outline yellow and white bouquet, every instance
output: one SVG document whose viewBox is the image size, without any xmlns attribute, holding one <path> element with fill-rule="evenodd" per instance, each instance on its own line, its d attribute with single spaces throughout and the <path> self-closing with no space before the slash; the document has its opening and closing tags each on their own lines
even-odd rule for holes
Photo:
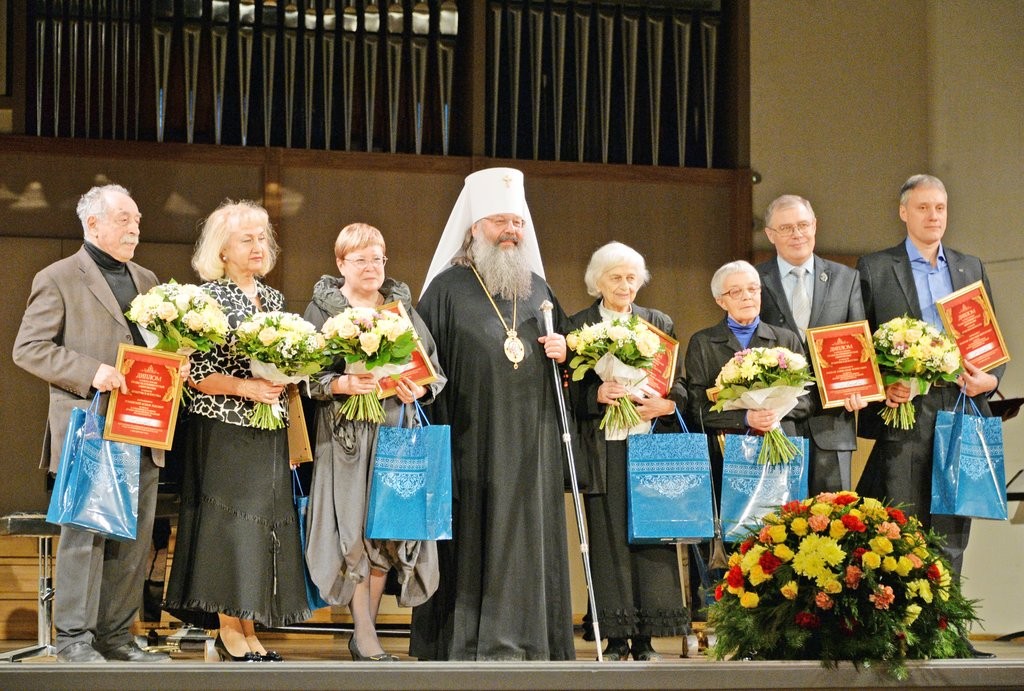
<svg viewBox="0 0 1024 691">
<path fill-rule="evenodd" d="M 416 346 L 416 337 L 413 325 L 407 317 L 399 313 L 371 308 L 351 307 L 326 320 L 320 330 L 326 342 L 326 352 L 332 356 L 344 358 L 346 373 L 353 374 L 370 373 L 378 380 L 386 376 L 397 376 L 411 359 L 411 355 Z M 384 411 L 376 392 L 349 396 L 342 405 L 339 414 L 351 420 L 381 423 L 385 420 Z"/>
<path fill-rule="evenodd" d="M 813 380 L 805 356 L 781 347 L 755 347 L 739 351 L 725 364 L 716 378 L 714 411 L 743 409 L 750 410 L 773 410 L 780 420 L 797 405 L 798 398 L 806 394 L 805 386 Z M 791 462 L 800 451 L 785 435 L 779 425 L 766 433 L 758 458 L 759 463 L 776 464 Z"/>
<path fill-rule="evenodd" d="M 196 351 L 207 352 L 215 345 L 223 345 L 230 329 L 229 322 L 217 302 L 197 285 L 179 284 L 173 281 L 158 285 L 134 298 L 125 314 L 127 318 L 141 327 L 143 336 L 148 346 L 156 350 L 181 353 L 187 355 Z"/>
<path fill-rule="evenodd" d="M 728 560 L 728 572 L 716 588 L 708 619 L 718 638 L 710 654 L 720 660 L 728 656 L 768 660 L 819 659 L 825 666 L 834 667 L 844 660 L 856 665 L 880 663 L 898 680 L 907 678 L 906 660 L 970 657 L 967 639 L 971 623 L 976 620 L 974 602 L 963 598 L 959 584 L 941 550 L 942 538 L 923 527 L 918 519 L 893 506 L 846 491 L 787 502 L 762 518 L 742 540 Z"/>
<path fill-rule="evenodd" d="M 256 312 L 242 321 L 234 332 L 233 350 L 236 354 L 250 358 L 250 368 L 253 375 L 281 385 L 296 383 L 321 370 L 326 362 L 325 340 L 312 324 L 295 314 L 284 312 Z M 256 403 L 249 420 L 255 428 L 272 430 L 283 427 L 283 409 L 280 402 L 274 404 Z"/>
<path fill-rule="evenodd" d="M 576 329 L 566 336 L 567 347 L 576 354 L 570 362 L 573 381 L 580 381 L 589 370 L 593 370 L 602 381 L 619 383 L 626 387 L 630 395 L 642 397 L 648 393 L 642 388 L 654 358 L 664 347 L 658 335 L 649 329 L 647 324 L 634 315 L 627 318 L 604 321 Z M 616 405 L 608 405 L 599 427 L 609 433 L 623 433 L 640 423 L 641 419 L 629 395 L 619 398 Z"/>
<path fill-rule="evenodd" d="M 884 384 L 888 386 L 899 381 L 907 382 L 911 390 L 911 398 L 927 392 L 934 381 L 954 382 L 962 371 L 961 354 L 955 342 L 928 322 L 907 316 L 892 319 L 880 325 L 873 335 L 873 343 Z M 881 415 L 886 425 L 903 430 L 909 430 L 914 426 L 916 415 L 912 401 L 907 401 L 894 408 L 886 406 L 882 408 Z"/>
</svg>

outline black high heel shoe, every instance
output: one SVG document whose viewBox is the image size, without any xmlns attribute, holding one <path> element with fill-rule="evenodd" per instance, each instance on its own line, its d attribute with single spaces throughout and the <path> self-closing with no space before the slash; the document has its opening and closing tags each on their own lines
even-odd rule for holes
<svg viewBox="0 0 1024 691">
<path fill-rule="evenodd" d="M 273 650 L 268 650 L 264 653 L 260 654 L 262 662 L 282 662 L 283 658 L 277 651 Z"/>
<path fill-rule="evenodd" d="M 381 654 L 366 656 L 361 654 L 356 644 L 353 636 L 349 638 L 348 648 L 354 662 L 355 661 L 392 662 L 398 660 L 398 658 L 385 652 Z"/>
<path fill-rule="evenodd" d="M 214 644 L 221 661 L 246 662 L 259 662 L 263 661 L 263 656 L 248 650 L 243 656 L 235 656 L 228 651 L 221 638 L 218 634 Z"/>
</svg>

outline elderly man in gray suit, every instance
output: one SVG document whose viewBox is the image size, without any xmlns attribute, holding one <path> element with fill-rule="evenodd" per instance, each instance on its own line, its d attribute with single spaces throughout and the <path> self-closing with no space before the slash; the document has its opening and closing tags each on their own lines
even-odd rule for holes
<svg viewBox="0 0 1024 691">
<path fill-rule="evenodd" d="M 805 329 L 863 320 L 865 317 L 857 272 L 846 266 L 814 255 L 817 223 L 811 204 L 804 198 L 794 195 L 782 195 L 770 203 L 765 214 L 765 234 L 776 250 L 777 257 L 757 265 L 763 289 L 760 317 L 764 322 L 788 329 L 800 335 L 807 356 Z M 809 394 L 813 401 L 811 417 L 797 423 L 797 433 L 810 439 L 809 492 L 813 496 L 821 492 L 851 489 L 851 458 L 856 446 L 856 426 L 853 412 L 866 406 L 859 395 L 848 396 L 842 408 L 823 409 L 818 391 L 815 387 Z"/>
<path fill-rule="evenodd" d="M 87 407 L 94 393 L 118 389 L 127 394 L 124 377 L 114 368 L 119 344 L 145 345 L 138 328 L 123 316 L 134 296 L 158 284 L 155 274 L 131 261 L 139 240 L 140 211 L 126 189 L 115 184 L 92 188 L 80 200 L 76 210 L 83 226 L 85 243 L 78 253 L 49 265 L 36 275 L 13 350 L 13 362 L 49 384 L 49 409 L 41 466 L 55 473 L 72 407 Z M 63 525 L 57 550 L 55 612 L 57 660 L 61 662 L 84 663 L 111 661 L 160 662 L 171 660 L 166 654 L 141 650 L 129 631 L 140 604 L 156 503 L 158 465 L 163 465 L 163 452 L 142 447 L 137 540 L 118 542 L 90 532 Z"/>
<path fill-rule="evenodd" d="M 943 326 L 934 301 L 981 279 L 990 297 L 992 293 L 983 265 L 979 258 L 955 251 L 942 243 L 947 223 L 947 194 L 942 181 L 930 175 L 914 175 L 905 182 L 900 192 L 899 214 L 907 229 L 907 237 L 894 247 L 862 257 L 858 263 L 866 313 L 873 329 L 882 323 L 905 314 L 931 323 L 941 330 Z M 954 385 L 942 382 L 932 386 L 929 392 L 915 398 L 916 420 L 913 429 L 904 431 L 883 425 L 878 415 L 880 404 L 874 404 L 860 415 L 860 434 L 877 440 L 857 488 L 862 494 L 907 503 L 909 511 L 947 538 L 945 549 L 956 572 L 960 573 L 970 528 L 970 518 L 930 514 L 932 450 L 936 415 L 939 410 L 952 408 L 961 390 L 973 399 L 984 416 L 992 415 L 987 400 L 1005 369 L 1001 366 L 986 373 L 968 361 L 964 361 L 965 370 Z M 910 389 L 901 382 L 886 387 L 886 405 L 893 407 L 910 399 Z"/>
</svg>

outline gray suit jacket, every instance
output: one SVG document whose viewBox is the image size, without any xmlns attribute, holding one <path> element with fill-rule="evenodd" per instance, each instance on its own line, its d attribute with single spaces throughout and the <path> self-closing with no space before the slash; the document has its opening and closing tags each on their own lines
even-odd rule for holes
<svg viewBox="0 0 1024 691">
<path fill-rule="evenodd" d="M 40 467 L 56 471 L 71 409 L 75 407 L 88 407 L 95 392 L 90 385 L 100 364 L 115 365 L 119 343 L 133 343 L 128 323 L 103 275 L 83 246 L 76 254 L 51 264 L 36 275 L 13 350 L 13 360 L 20 367 L 49 383 L 49 409 Z M 138 290 L 143 293 L 158 283 L 155 273 L 129 261 L 128 270 Z M 153 449 L 153 462 L 162 467 L 164 453 Z M 106 396 L 101 401 L 101 412 L 106 410 Z"/>
<path fill-rule="evenodd" d="M 865 316 L 861 295 L 858 272 L 846 266 L 814 255 L 812 303 L 809 327 L 817 327 L 863 320 Z M 822 449 L 849 451 L 856 449 L 856 435 L 855 416 L 842 408 L 822 409 L 818 386 L 811 386 L 809 396 L 814 403 L 811 417 L 796 426 L 802 437 L 809 433 L 814 445 Z M 760 317 L 764 322 L 798 332 L 783 286 L 777 260 L 773 258 L 757 266 L 763 286 Z M 809 356 L 804 343 L 804 355 Z"/>
<path fill-rule="evenodd" d="M 904 241 L 898 245 L 860 258 L 857 267 L 860 274 L 862 293 L 866 316 L 873 330 L 890 319 L 905 315 L 920 319 L 922 315 L 911 265 Z M 981 279 L 989 296 L 993 295 L 982 262 L 976 257 L 964 254 L 943 246 L 954 292 Z M 878 439 L 880 435 L 900 437 L 890 428 L 883 427 L 877 413 L 880 404 L 872 404 L 859 415 L 861 436 Z M 984 415 L 991 415 L 987 394 L 974 397 L 975 403 Z M 998 378 L 1002 378 L 1006 366 L 999 366 L 989 372 Z"/>
</svg>

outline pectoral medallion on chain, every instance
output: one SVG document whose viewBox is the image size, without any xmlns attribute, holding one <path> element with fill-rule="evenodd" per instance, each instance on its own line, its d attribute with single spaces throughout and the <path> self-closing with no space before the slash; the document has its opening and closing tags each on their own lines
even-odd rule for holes
<svg viewBox="0 0 1024 691">
<path fill-rule="evenodd" d="M 514 364 L 514 369 L 518 369 L 518 363 L 524 359 L 525 353 L 525 349 L 523 343 L 518 337 L 516 331 L 511 329 L 507 331 L 508 338 L 504 342 L 504 352 L 508 360 Z"/>
</svg>

